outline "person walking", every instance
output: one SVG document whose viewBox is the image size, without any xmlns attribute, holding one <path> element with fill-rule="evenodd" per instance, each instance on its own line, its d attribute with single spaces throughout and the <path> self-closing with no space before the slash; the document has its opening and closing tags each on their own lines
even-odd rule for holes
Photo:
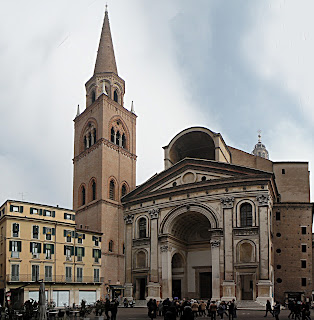
<svg viewBox="0 0 314 320">
<path fill-rule="evenodd" d="M 229 304 L 228 310 L 229 314 L 229 320 L 233 320 L 234 318 L 234 301 L 231 301 Z"/>
<path fill-rule="evenodd" d="M 290 300 L 288 304 L 288 308 L 290 312 L 288 316 L 289 320 L 291 315 L 293 320 L 294 319 L 295 311 L 296 301 L 294 300 Z"/>
<path fill-rule="evenodd" d="M 157 305 L 156 300 L 150 299 L 148 303 L 147 302 L 148 312 L 148 317 L 149 315 L 150 319 L 152 319 L 156 318 L 157 309 Z"/>
<path fill-rule="evenodd" d="M 106 319 L 109 320 L 110 320 L 109 312 L 110 308 L 110 301 L 108 297 L 107 296 L 105 303 L 105 311 Z"/>
<path fill-rule="evenodd" d="M 217 306 L 215 302 L 216 301 L 212 301 L 209 307 L 209 315 L 211 318 L 211 320 L 216 320 Z"/>
<path fill-rule="evenodd" d="M 274 316 L 272 309 L 271 304 L 269 300 L 267 300 L 266 307 L 266 313 L 264 317 L 267 317 L 268 312 L 269 312 L 273 315 L 271 316 Z"/>
<path fill-rule="evenodd" d="M 275 317 L 276 320 L 279 320 L 280 308 L 280 303 L 277 301 L 274 307 L 273 313 Z"/>
<path fill-rule="evenodd" d="M 117 315 L 119 302 L 115 299 L 112 299 L 112 302 L 110 303 L 111 319 L 112 320 L 116 320 L 116 317 Z"/>
<path fill-rule="evenodd" d="M 181 314 L 180 320 L 193 320 L 195 319 L 193 314 L 192 309 L 191 307 L 187 305 L 183 309 L 182 316 Z"/>
</svg>

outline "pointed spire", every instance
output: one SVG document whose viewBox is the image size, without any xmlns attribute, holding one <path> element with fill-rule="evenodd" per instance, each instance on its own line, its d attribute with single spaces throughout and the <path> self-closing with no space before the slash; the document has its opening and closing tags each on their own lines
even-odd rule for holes
<svg viewBox="0 0 314 320">
<path fill-rule="evenodd" d="M 111 34 L 108 14 L 107 5 L 106 4 L 105 16 L 103 24 L 101 36 L 95 65 L 94 74 L 98 73 L 107 72 L 113 72 L 118 75 L 117 68 L 115 58 L 114 51 Z"/>
<path fill-rule="evenodd" d="M 131 112 L 134 113 L 135 113 L 134 110 L 134 105 L 132 100 L 131 107 Z"/>
<path fill-rule="evenodd" d="M 80 109 L 79 104 L 78 104 L 76 117 L 80 115 Z"/>
</svg>

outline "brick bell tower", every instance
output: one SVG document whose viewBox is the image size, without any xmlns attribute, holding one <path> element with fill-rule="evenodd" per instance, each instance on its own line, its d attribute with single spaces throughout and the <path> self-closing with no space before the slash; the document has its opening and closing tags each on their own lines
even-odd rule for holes
<svg viewBox="0 0 314 320">
<path fill-rule="evenodd" d="M 101 241 L 101 268 L 104 285 L 102 289 L 102 298 L 106 295 L 109 287 L 113 288 L 117 285 L 124 285 L 124 251 L 125 253 L 123 211 L 120 199 L 127 193 L 134 189 L 136 184 L 136 115 L 124 107 L 125 82 L 118 74 L 111 35 L 107 8 L 106 11 L 93 76 L 86 82 L 86 108 L 81 114 L 79 110 L 74 122 L 75 131 L 74 140 L 74 156 L 73 207 L 76 212 L 76 219 L 77 227 L 80 228 L 99 231 L 103 233 Z"/>
</svg>

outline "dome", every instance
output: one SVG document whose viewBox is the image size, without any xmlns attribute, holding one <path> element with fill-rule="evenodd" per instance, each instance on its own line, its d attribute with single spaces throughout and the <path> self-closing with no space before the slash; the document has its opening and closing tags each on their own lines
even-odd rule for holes
<svg viewBox="0 0 314 320">
<path fill-rule="evenodd" d="M 267 159 L 269 159 L 269 153 L 264 144 L 262 144 L 261 140 L 261 136 L 259 132 L 258 138 L 258 142 L 255 146 L 253 151 L 252 152 L 253 155 L 261 157 Z"/>
</svg>

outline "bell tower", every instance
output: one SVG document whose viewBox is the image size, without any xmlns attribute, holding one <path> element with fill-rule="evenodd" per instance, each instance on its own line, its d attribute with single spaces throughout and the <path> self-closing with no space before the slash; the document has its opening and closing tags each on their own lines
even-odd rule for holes
<svg viewBox="0 0 314 320">
<path fill-rule="evenodd" d="M 127 193 L 134 189 L 136 184 L 136 115 L 124 107 L 125 82 L 118 74 L 110 28 L 108 13 L 106 9 L 93 76 L 86 82 L 86 108 L 81 114 L 79 110 L 74 122 L 74 151 L 73 208 L 76 212 L 76 219 L 77 227 L 89 230 L 95 230 L 103 233 L 101 240 L 101 273 L 104 280 L 102 296 L 106 294 L 109 286 L 124 284 L 124 251 L 125 253 L 123 211 L 120 199 Z"/>
</svg>

